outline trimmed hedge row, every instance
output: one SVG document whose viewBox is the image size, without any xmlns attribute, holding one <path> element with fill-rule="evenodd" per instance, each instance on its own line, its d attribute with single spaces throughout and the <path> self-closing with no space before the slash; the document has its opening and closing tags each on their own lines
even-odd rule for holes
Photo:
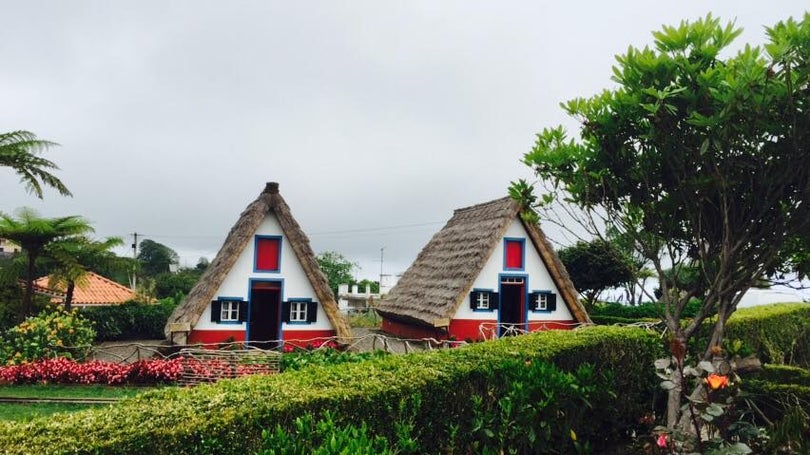
<svg viewBox="0 0 810 455">
<path fill-rule="evenodd" d="M 810 304 L 802 303 L 794 304 L 778 304 L 766 305 L 739 310 L 732 315 L 727 324 L 725 335 L 726 340 L 739 340 L 765 363 L 791 365 L 810 369 Z"/>
<path fill-rule="evenodd" d="M 109 341 L 140 340 L 149 339 L 161 339 L 165 338 L 164 327 L 176 305 L 173 298 L 166 298 L 155 304 L 147 304 L 134 301 L 127 302 L 120 305 L 87 308 L 80 311 L 83 317 L 93 322 L 96 333 L 96 342 Z"/>
<path fill-rule="evenodd" d="M 402 356 L 387 356 L 363 362 L 331 366 L 318 366 L 271 376 L 256 376 L 188 389 L 167 389 L 149 392 L 106 409 L 82 411 L 55 419 L 38 419 L 24 423 L 0 423 L 0 442 L 6 453 L 77 453 L 228 454 L 255 453 L 261 446 L 261 430 L 280 427 L 292 429 L 296 417 L 309 413 L 318 419 L 327 409 L 340 425 L 366 422 L 373 433 L 393 438 L 391 422 L 402 416 L 402 404 L 406 403 L 417 432 L 416 437 L 437 453 L 448 449 L 440 445 L 455 438 L 456 447 L 465 447 L 464 438 L 472 433 L 473 397 L 487 390 L 488 382 L 505 374 L 501 369 L 526 362 L 551 362 L 565 371 L 574 371 L 582 364 L 591 364 L 597 372 L 622 368 L 610 376 L 612 383 L 611 391 L 619 396 L 614 406 L 596 406 L 584 415 L 576 430 L 580 440 L 589 440 L 596 448 L 603 447 L 624 436 L 636 426 L 640 416 L 648 411 L 657 385 L 651 363 L 662 354 L 659 336 L 642 330 L 611 327 L 592 327 L 571 332 L 551 331 L 477 344 L 457 349 Z M 567 434 L 570 428 L 553 428 Z"/>
</svg>

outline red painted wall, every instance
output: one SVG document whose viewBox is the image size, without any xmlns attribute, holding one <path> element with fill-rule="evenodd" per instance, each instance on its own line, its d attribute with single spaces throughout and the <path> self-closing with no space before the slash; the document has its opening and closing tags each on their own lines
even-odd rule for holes
<svg viewBox="0 0 810 455">
<path fill-rule="evenodd" d="M 443 340 L 453 337 L 458 341 L 473 340 L 484 340 L 480 328 L 482 323 L 489 324 L 490 329 L 494 329 L 497 320 L 480 320 L 458 319 L 451 320 L 449 333 L 442 329 L 425 327 L 415 324 L 408 324 L 383 318 L 382 327 L 383 331 L 398 337 L 411 339 L 432 338 Z M 572 329 L 577 321 L 530 321 L 528 330 L 533 331 L 559 329 Z M 486 334 L 489 337 L 491 332 Z"/>
<path fill-rule="evenodd" d="M 225 342 L 227 339 L 232 337 L 232 341 L 241 342 L 245 341 L 245 330 L 193 330 L 189 333 L 187 344 L 216 344 Z"/>
<path fill-rule="evenodd" d="M 228 338 L 232 337 L 232 341 L 241 342 L 245 341 L 245 330 L 192 330 L 188 338 L 188 344 L 216 344 L 225 342 Z M 326 338 L 334 337 L 337 333 L 333 330 L 287 330 L 282 333 L 283 342 L 301 347 L 305 347 L 317 341 L 322 341 Z"/>
</svg>

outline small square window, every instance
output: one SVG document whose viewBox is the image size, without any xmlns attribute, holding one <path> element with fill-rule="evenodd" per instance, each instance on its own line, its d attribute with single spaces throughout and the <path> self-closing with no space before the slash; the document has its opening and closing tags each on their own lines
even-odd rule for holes
<svg viewBox="0 0 810 455">
<path fill-rule="evenodd" d="M 505 239 L 504 244 L 504 268 L 514 270 L 524 270 L 524 249 L 525 241 L 522 239 Z"/>
<path fill-rule="evenodd" d="M 290 322 L 308 322 L 307 316 L 308 302 L 302 301 L 290 301 Z"/>
<path fill-rule="evenodd" d="M 222 301 L 220 309 L 220 322 L 239 322 L 239 301 Z"/>
</svg>

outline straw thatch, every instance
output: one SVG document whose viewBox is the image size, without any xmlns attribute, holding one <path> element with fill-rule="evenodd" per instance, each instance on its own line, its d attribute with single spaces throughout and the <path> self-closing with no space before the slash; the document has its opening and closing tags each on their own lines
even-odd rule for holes
<svg viewBox="0 0 810 455">
<path fill-rule="evenodd" d="M 349 326 L 340 313 L 336 302 L 327 280 L 318 264 L 308 238 L 292 215 L 289 207 L 279 193 L 278 183 L 270 182 L 256 200 L 244 210 L 226 238 L 224 244 L 183 303 L 176 308 L 169 319 L 164 330 L 168 339 L 171 335 L 170 327 L 178 323 L 187 323 L 194 327 L 246 246 L 254 239 L 254 235 L 267 214 L 273 213 L 280 224 L 286 241 L 291 247 L 315 291 L 317 298 L 335 330 L 338 337 L 347 339 L 352 335 Z"/>
<path fill-rule="evenodd" d="M 377 311 L 386 318 L 433 327 L 445 327 L 466 298 L 475 280 L 514 220 L 519 218 L 558 289 L 562 299 L 578 322 L 586 323 L 590 321 L 565 268 L 538 225 L 524 221 L 520 216 L 521 210 L 520 204 L 508 197 L 454 211 L 453 216 L 441 230 L 434 235 L 386 298 L 378 304 Z"/>
</svg>

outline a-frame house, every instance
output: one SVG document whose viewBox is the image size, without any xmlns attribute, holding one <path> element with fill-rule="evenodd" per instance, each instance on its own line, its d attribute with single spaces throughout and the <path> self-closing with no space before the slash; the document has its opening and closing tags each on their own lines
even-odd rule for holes
<svg viewBox="0 0 810 455">
<path fill-rule="evenodd" d="M 170 317 L 165 328 L 166 336 L 175 344 L 215 344 L 229 341 L 246 342 L 262 346 L 277 346 L 280 342 L 303 346 L 326 337 L 349 338 L 351 334 L 347 323 L 339 312 L 337 304 L 324 274 L 320 269 L 307 237 L 292 215 L 289 207 L 280 194 L 278 183 L 272 182 L 267 184 L 264 190 L 242 213 L 216 256 L 182 304 L 178 306 Z"/>
<path fill-rule="evenodd" d="M 591 322 L 562 263 L 538 225 L 524 220 L 520 204 L 508 197 L 455 211 L 448 223 L 431 239 L 385 299 L 378 303 L 377 311 L 383 317 L 383 331 L 402 337 L 471 340 L 489 339 L 500 334 L 548 329 L 565 329 Z"/>
</svg>

